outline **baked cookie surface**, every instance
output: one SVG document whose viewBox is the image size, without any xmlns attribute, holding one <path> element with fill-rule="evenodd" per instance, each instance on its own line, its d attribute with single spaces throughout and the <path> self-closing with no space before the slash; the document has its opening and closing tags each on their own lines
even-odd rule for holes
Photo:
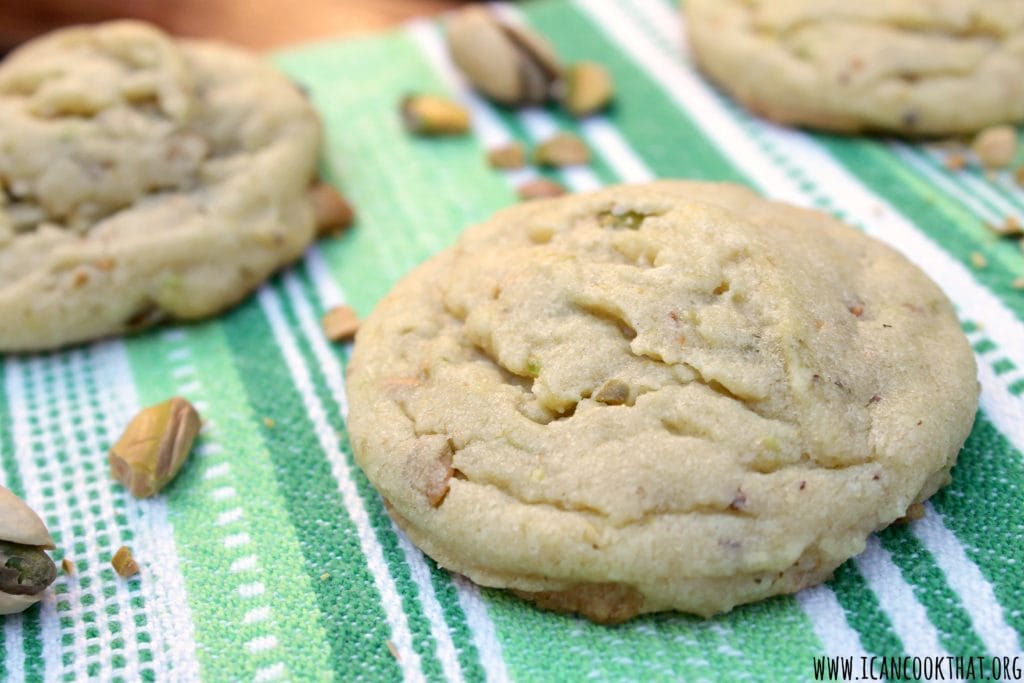
<svg viewBox="0 0 1024 683">
<path fill-rule="evenodd" d="M 746 107 L 777 122 L 847 132 L 867 130 L 926 136 L 968 133 L 990 125 L 1022 121 L 1024 111 L 1024 0 L 865 0 L 857 3 L 834 0 L 686 0 L 684 7 L 692 51 L 701 69 Z"/>
<path fill-rule="evenodd" d="M 314 215 L 306 193 L 313 176 L 320 136 L 318 117 L 293 84 L 255 56 L 218 44 L 174 40 L 147 24 L 127 21 L 55 31 L 15 51 L 0 64 L 0 316 L 0 351 L 49 348 L 134 329 L 165 318 L 188 319 L 210 316 L 239 300 L 278 267 L 297 258 L 315 236 Z"/>
<path fill-rule="evenodd" d="M 597 621 L 620 621 L 639 613 L 673 609 L 707 615 L 821 582 L 843 561 L 864 549 L 866 537 L 942 487 L 973 422 L 978 392 L 973 356 L 950 305 L 939 289 L 900 254 L 825 215 L 766 200 L 734 185 L 665 181 L 516 206 L 465 232 L 457 246 L 439 254 L 401 281 L 360 328 L 348 373 L 349 423 L 355 457 L 409 537 L 440 564 L 487 586 L 508 587 L 546 607 L 582 613 Z"/>
</svg>

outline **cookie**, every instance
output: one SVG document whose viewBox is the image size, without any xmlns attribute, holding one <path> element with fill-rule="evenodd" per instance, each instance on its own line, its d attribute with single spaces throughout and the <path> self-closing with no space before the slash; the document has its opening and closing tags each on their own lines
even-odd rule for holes
<svg viewBox="0 0 1024 683">
<path fill-rule="evenodd" d="M 973 422 L 979 387 L 972 353 L 947 298 L 923 273 L 895 251 L 824 214 L 768 201 L 737 185 L 663 181 L 518 205 L 465 232 L 458 244 L 434 257 L 400 282 L 361 326 L 348 372 L 349 426 L 355 457 L 408 537 L 441 565 L 486 586 L 509 588 L 544 607 L 615 623 L 641 613 L 673 609 L 706 615 L 822 582 L 844 560 L 864 550 L 867 535 L 893 522 L 949 481 L 951 468 Z"/>
<path fill-rule="evenodd" d="M 0 66 L 0 320 L 0 350 L 44 349 L 136 329 L 163 319 L 194 319 L 212 315 L 237 302 L 276 269 L 298 257 L 315 236 L 314 215 L 307 193 L 314 171 L 320 136 L 318 117 L 297 89 L 275 70 L 251 54 L 213 43 L 174 40 L 150 25 L 123 21 L 56 31 L 15 50 Z"/>
<path fill-rule="evenodd" d="M 749 109 L 777 122 L 843 132 L 876 131 L 915 136 L 935 136 L 970 132 L 995 124 L 1024 120 L 1024 0 L 866 0 L 854 3 L 835 0 L 686 0 L 684 7 L 692 51 L 702 70 Z"/>
</svg>

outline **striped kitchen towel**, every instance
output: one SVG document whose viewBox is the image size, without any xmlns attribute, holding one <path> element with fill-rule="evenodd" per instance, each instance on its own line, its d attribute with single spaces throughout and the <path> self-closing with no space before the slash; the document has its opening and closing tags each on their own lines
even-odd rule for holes
<svg viewBox="0 0 1024 683">
<path fill-rule="evenodd" d="M 349 681 L 803 680 L 905 671 L 940 681 L 979 675 L 1024 678 L 1024 292 L 1011 284 L 1024 274 L 1024 254 L 1016 242 L 995 237 L 984 225 L 1024 215 L 1024 192 L 1009 176 L 947 170 L 937 147 L 895 140 L 834 137 L 782 129 L 752 117 L 703 81 L 685 58 L 681 17 L 668 0 L 545 0 L 500 9 L 551 36 L 566 61 L 595 59 L 612 70 L 618 103 L 606 116 L 577 121 L 550 110 L 500 111 L 474 96 L 450 65 L 438 24 L 423 21 L 368 39 L 311 45 L 273 56 L 276 63 L 308 89 L 326 124 L 323 173 L 359 207 L 356 227 L 311 249 L 306 258 L 221 319 L 46 354 L 5 357 L 0 364 L 0 480 L 39 511 L 76 573 L 60 576 L 41 607 L 0 621 L 0 680 Z M 352 458 L 345 422 L 344 370 L 351 348 L 325 342 L 318 319 L 331 306 L 347 301 L 364 316 L 404 273 L 454 240 L 463 228 L 516 201 L 514 188 L 537 171 L 496 172 L 485 165 L 484 149 L 510 141 L 535 142 L 560 129 L 582 135 L 596 152 L 591 166 L 550 172 L 576 191 L 662 176 L 744 182 L 773 197 L 827 210 L 902 251 L 939 283 L 954 302 L 977 355 L 982 392 L 980 413 L 948 487 L 934 497 L 921 521 L 883 531 L 825 585 L 707 620 L 676 614 L 646 616 L 612 628 L 537 610 L 499 591 L 483 590 L 438 568 L 398 532 Z M 140 408 L 174 395 L 188 396 L 207 421 L 191 461 L 165 495 L 140 503 L 109 480 L 104 456 L 124 425 Z M 424 140 L 404 134 L 395 109 L 402 93 L 427 90 L 450 93 L 473 109 L 473 136 Z M 108 562 L 121 544 L 132 547 L 142 572 L 127 581 L 116 576 Z"/>
</svg>

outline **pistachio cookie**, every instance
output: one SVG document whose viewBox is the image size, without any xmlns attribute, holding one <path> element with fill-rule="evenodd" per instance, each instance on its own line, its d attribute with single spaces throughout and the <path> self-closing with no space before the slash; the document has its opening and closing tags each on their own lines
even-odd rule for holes
<svg viewBox="0 0 1024 683">
<path fill-rule="evenodd" d="M 315 235 L 314 214 L 306 192 L 313 176 L 320 135 L 318 117 L 297 89 L 275 70 L 251 54 L 217 44 L 174 40 L 146 23 L 123 21 L 56 31 L 19 48 L 0 64 L 0 318 L 0 350 L 44 349 L 135 329 L 162 319 L 190 319 L 213 315 L 239 300 L 276 269 L 299 256 Z"/>
<path fill-rule="evenodd" d="M 898 253 L 824 214 L 764 200 L 738 185 L 664 181 L 518 205 L 467 231 L 456 246 L 439 254 L 401 281 L 360 328 L 348 376 L 350 432 L 356 458 L 402 530 L 439 564 L 486 586 L 509 588 L 544 607 L 581 613 L 598 622 L 618 622 L 646 612 L 678 610 L 705 615 L 820 583 L 844 560 L 864 550 L 867 535 L 888 525 L 944 485 L 973 421 L 978 392 L 973 356 L 948 300 L 928 278 Z"/>
<path fill-rule="evenodd" d="M 1015 122 L 1024 118 L 1024 0 L 862 0 L 858 2 L 812 0 L 685 0 L 685 13 L 693 51 L 700 68 L 749 109 L 778 122 L 845 132 L 880 131 L 915 136 L 931 136 L 966 133 L 995 124 Z"/>
</svg>

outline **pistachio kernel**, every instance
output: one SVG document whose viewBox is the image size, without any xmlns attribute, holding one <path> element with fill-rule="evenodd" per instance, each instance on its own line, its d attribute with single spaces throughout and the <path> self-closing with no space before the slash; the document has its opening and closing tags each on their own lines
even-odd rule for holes
<svg viewBox="0 0 1024 683">
<path fill-rule="evenodd" d="M 406 128 L 412 134 L 426 136 L 462 135 L 470 130 L 470 119 L 469 112 L 456 102 L 437 95 L 414 94 L 406 96 L 401 103 L 401 115 Z"/>
<path fill-rule="evenodd" d="M 534 152 L 534 162 L 541 166 L 554 167 L 569 166 L 587 164 L 590 160 L 590 151 L 586 144 L 578 137 L 569 133 L 562 132 L 555 135 L 539 145 Z"/>
<path fill-rule="evenodd" d="M 46 589 L 56 578 L 56 567 L 53 561 L 45 551 L 39 547 L 0 541 L 0 592 L 15 595 L 37 595 Z"/>
<path fill-rule="evenodd" d="M 614 90 L 610 74 L 602 65 L 592 62 L 580 62 L 569 67 L 566 74 L 565 92 L 562 100 L 565 107 L 573 116 L 584 117 L 602 110 L 609 104 L 614 94 Z"/>
<path fill-rule="evenodd" d="M 624 382 L 617 379 L 611 379 L 605 382 L 594 397 L 595 401 L 608 405 L 620 405 L 624 404 L 628 401 L 630 394 L 630 387 Z"/>
<path fill-rule="evenodd" d="M 987 128 L 979 132 L 972 143 L 971 148 L 981 164 L 984 168 L 995 169 L 1004 168 L 1011 163 L 1016 153 L 1018 143 L 1016 130 L 1012 126 L 1006 125 L 1000 125 Z"/>
<path fill-rule="evenodd" d="M 525 153 L 521 144 L 513 142 L 513 143 L 490 149 L 487 153 L 487 159 L 490 166 L 497 169 L 515 169 L 522 168 L 525 164 Z"/>
<path fill-rule="evenodd" d="M 517 193 L 521 200 L 529 200 L 559 197 L 567 194 L 566 188 L 560 184 L 547 178 L 539 178 L 522 185 L 517 188 Z"/>
<path fill-rule="evenodd" d="M 625 229 L 636 230 L 640 228 L 644 220 L 650 216 L 640 212 L 630 210 L 625 212 L 607 211 L 599 213 L 597 217 L 598 222 L 602 227 L 616 229 Z"/>
<path fill-rule="evenodd" d="M 359 320 L 354 310 L 350 307 L 342 305 L 333 307 L 323 316 L 321 323 L 325 336 L 330 340 L 336 342 L 351 339 L 359 329 Z"/>
<path fill-rule="evenodd" d="M 112 558 L 111 563 L 117 574 L 123 578 L 128 578 L 139 573 L 140 569 L 130 549 L 126 546 L 121 546 L 115 553 Z"/>
<path fill-rule="evenodd" d="M 313 207 L 318 235 L 335 235 L 340 233 L 350 226 L 354 219 L 354 212 L 351 206 L 336 189 L 325 183 L 318 183 L 309 190 L 309 198 Z"/>
</svg>

